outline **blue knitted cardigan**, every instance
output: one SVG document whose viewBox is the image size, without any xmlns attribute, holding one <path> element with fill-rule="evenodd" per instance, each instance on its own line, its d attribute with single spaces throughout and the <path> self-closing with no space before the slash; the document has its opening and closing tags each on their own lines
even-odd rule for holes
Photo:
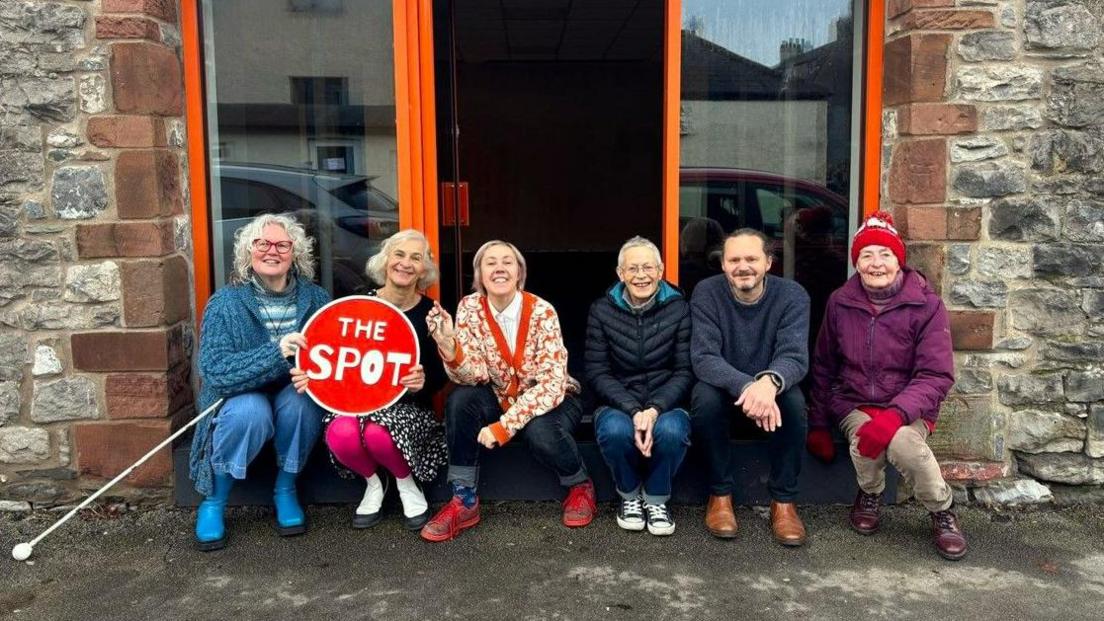
<svg viewBox="0 0 1104 621">
<path fill-rule="evenodd" d="M 281 379 L 289 379 L 290 363 L 281 355 L 278 345 L 272 341 L 264 325 L 259 303 L 249 283 L 222 287 L 210 299 L 204 312 L 200 341 L 198 367 L 202 385 L 197 404 L 201 412 L 218 400 L 256 390 Z M 198 492 L 206 496 L 213 492 L 213 472 L 211 464 L 211 440 L 215 413 L 206 417 L 197 424 L 190 452 L 190 476 Z M 301 329 L 307 319 L 331 299 L 327 291 L 305 279 L 297 278 L 297 330 Z"/>
</svg>

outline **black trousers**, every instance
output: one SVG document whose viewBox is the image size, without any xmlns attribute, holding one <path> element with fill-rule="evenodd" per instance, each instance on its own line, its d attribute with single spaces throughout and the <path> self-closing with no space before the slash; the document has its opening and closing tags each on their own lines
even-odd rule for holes
<svg viewBox="0 0 1104 621">
<path fill-rule="evenodd" d="M 481 447 L 477 440 L 479 431 L 484 427 L 499 420 L 502 413 L 497 397 L 489 385 L 458 386 L 449 396 L 446 405 L 446 435 L 449 452 L 448 481 L 475 488 L 478 482 L 478 460 Z M 568 394 L 559 406 L 542 415 L 532 418 L 511 442 L 524 441 L 538 462 L 551 469 L 557 474 L 562 485 L 569 486 L 584 482 L 589 478 L 582 461 L 573 435 L 582 418 L 582 410 L 578 398 Z"/>
<path fill-rule="evenodd" d="M 733 491 L 734 483 L 731 468 L 731 448 L 730 441 L 733 423 L 741 430 L 749 428 L 758 433 L 766 433 L 769 442 L 770 470 L 768 489 L 772 499 L 781 502 L 792 502 L 796 499 L 807 430 L 805 399 L 799 387 L 789 388 L 775 399 L 781 412 L 782 426 L 771 433 L 762 432 L 734 403 L 735 399 L 725 391 L 703 382 L 699 382 L 693 387 L 691 405 L 691 424 L 694 446 L 703 452 L 707 464 L 711 494 L 726 495 Z"/>
</svg>

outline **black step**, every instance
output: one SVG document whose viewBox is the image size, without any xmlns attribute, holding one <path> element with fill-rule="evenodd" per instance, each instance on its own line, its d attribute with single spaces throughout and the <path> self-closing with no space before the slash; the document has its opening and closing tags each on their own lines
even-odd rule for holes
<svg viewBox="0 0 1104 621">
<path fill-rule="evenodd" d="M 481 458 L 480 497 L 486 500 L 559 500 L 565 494 L 553 473 L 537 464 L 523 444 L 519 443 L 484 452 Z M 851 503 L 857 490 L 854 473 L 846 445 L 837 442 L 837 459 L 828 466 L 805 454 L 800 484 L 799 502 L 803 504 L 830 504 Z M 298 486 L 301 499 L 307 504 L 328 503 L 358 503 L 364 490 L 363 479 L 342 479 L 330 463 L 324 446 L 320 444 L 313 453 Z M 734 440 L 732 444 L 732 460 L 736 483 L 734 502 L 741 505 L 766 504 L 770 500 L 766 486 L 769 465 L 766 441 Z M 269 446 L 255 460 L 245 481 L 235 485 L 229 501 L 234 505 L 270 505 L 275 469 L 274 455 Z M 677 504 L 703 504 L 708 494 L 705 468 L 692 448 L 675 480 L 673 502 Z M 597 444 L 592 441 L 579 441 L 579 448 L 595 484 L 598 498 L 603 501 L 613 500 L 615 492 L 608 469 L 602 459 Z M 188 442 L 174 449 L 175 501 L 179 506 L 196 506 L 201 499 L 188 477 Z M 435 482 L 426 489 L 431 501 L 445 501 L 449 495 L 443 470 Z M 888 467 L 885 497 L 889 503 L 896 497 L 897 475 Z"/>
</svg>

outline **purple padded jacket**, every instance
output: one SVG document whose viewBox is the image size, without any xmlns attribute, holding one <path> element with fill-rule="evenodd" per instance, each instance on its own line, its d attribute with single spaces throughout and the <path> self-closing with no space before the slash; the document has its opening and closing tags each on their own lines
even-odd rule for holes
<svg viewBox="0 0 1104 621">
<path fill-rule="evenodd" d="M 940 405 L 954 383 L 954 360 L 948 314 L 942 301 L 919 272 L 903 266 L 904 280 L 901 289 L 878 314 L 862 287 L 859 274 L 854 275 L 830 296 L 813 356 L 810 427 L 824 427 L 838 423 L 859 405 L 869 405 L 900 410 L 907 425 L 921 417 L 933 425 L 938 418 Z"/>
</svg>

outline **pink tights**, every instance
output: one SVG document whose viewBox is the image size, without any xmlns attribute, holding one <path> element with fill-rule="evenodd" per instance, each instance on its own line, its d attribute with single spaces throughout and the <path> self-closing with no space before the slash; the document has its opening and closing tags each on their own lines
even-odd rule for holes
<svg viewBox="0 0 1104 621">
<path fill-rule="evenodd" d="M 378 465 L 382 465 L 397 478 L 404 478 L 410 475 L 411 470 L 386 428 L 373 422 L 367 422 L 361 437 L 359 421 L 353 416 L 339 416 L 332 421 L 325 431 L 325 440 L 328 447 L 340 463 L 360 475 L 367 478 L 376 472 Z"/>
</svg>

